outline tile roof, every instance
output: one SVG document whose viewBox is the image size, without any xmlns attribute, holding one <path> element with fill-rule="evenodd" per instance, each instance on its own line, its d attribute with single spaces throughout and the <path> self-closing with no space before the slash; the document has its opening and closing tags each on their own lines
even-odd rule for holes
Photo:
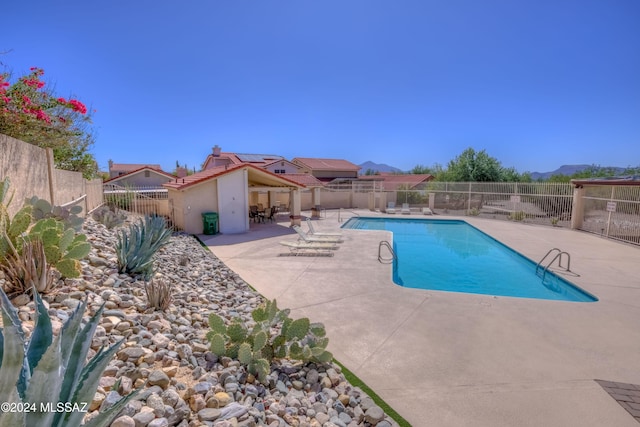
<svg viewBox="0 0 640 427">
<path fill-rule="evenodd" d="M 174 180 L 167 183 L 163 184 L 164 187 L 176 189 L 180 190 L 185 188 L 226 174 L 243 168 L 253 169 L 260 172 L 295 185 L 304 187 L 304 185 L 289 179 L 284 175 L 275 174 L 252 164 L 245 163 L 243 164 L 236 164 L 212 168 L 181 178 L 177 178 Z"/>
<path fill-rule="evenodd" d="M 290 173 L 286 174 L 282 174 L 278 176 L 285 177 L 293 181 L 306 187 L 324 187 L 324 183 L 317 178 L 310 174 L 300 173 Z"/>
<path fill-rule="evenodd" d="M 113 178 L 111 178 L 103 182 L 106 183 L 122 179 L 122 178 L 129 177 L 140 172 L 144 170 L 148 170 L 154 173 L 163 175 L 171 179 L 175 178 L 175 175 L 163 171 L 159 168 L 155 168 L 150 166 L 144 166 L 144 164 L 141 168 L 135 169 Z"/>
<path fill-rule="evenodd" d="M 161 170 L 161 166 L 158 164 L 123 164 L 113 163 L 110 168 L 110 171 L 120 171 L 129 173 L 143 168 L 147 167 L 152 169 Z"/>
<path fill-rule="evenodd" d="M 640 186 L 640 175 L 629 175 L 631 176 L 611 177 L 590 178 L 578 179 L 573 179 L 569 181 L 575 186 L 592 185 L 625 185 Z"/>
<path fill-rule="evenodd" d="M 219 156 L 213 156 L 213 154 L 209 154 L 205 160 L 205 167 L 212 159 L 229 159 L 234 164 L 244 164 L 244 163 L 262 166 L 278 161 L 285 160 L 283 156 L 268 154 L 259 154 L 241 153 L 221 152 Z"/>
<path fill-rule="evenodd" d="M 334 159 L 312 158 L 305 158 L 297 157 L 291 160 L 295 163 L 298 162 L 303 165 L 313 170 L 342 170 L 357 171 L 361 169 L 360 167 L 346 160 L 342 159 Z"/>
</svg>

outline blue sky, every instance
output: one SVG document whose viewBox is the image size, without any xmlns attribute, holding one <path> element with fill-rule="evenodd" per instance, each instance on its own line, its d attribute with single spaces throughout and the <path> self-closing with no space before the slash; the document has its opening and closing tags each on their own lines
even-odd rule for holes
<svg viewBox="0 0 640 427">
<path fill-rule="evenodd" d="M 550 171 L 563 164 L 599 164 L 605 166 L 640 166 L 640 3 L 636 0 L 386 0 L 172 1 L 150 0 L 95 2 L 30 0 L 3 3 L 0 30 L 0 61 L 18 76 L 34 65 L 45 69 L 45 78 L 61 96 L 75 95 L 93 108 L 97 141 L 92 150 L 103 170 L 109 158 L 122 163 L 157 163 L 172 171 L 176 161 L 198 169 L 215 143 L 228 152 L 280 154 L 286 157 L 342 157 L 357 164 L 369 160 L 406 169 L 419 165 L 445 164 L 467 148 L 484 149 L 506 166 L 522 171 Z"/>
</svg>

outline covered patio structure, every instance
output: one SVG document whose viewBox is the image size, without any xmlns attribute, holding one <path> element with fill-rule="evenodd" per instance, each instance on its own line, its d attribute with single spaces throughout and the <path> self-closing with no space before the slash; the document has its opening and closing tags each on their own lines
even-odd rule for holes
<svg viewBox="0 0 640 427">
<path fill-rule="evenodd" d="M 183 178 L 176 179 L 162 185 L 168 190 L 169 208 L 176 227 L 192 234 L 203 234 L 203 225 L 202 214 L 206 212 L 218 212 L 219 232 L 231 234 L 249 231 L 249 210 L 250 202 L 256 200 L 260 192 L 267 192 L 269 203 L 277 201 L 277 193 L 283 192 L 288 193 L 291 225 L 300 225 L 300 192 L 305 186 L 284 177 L 249 164 L 241 164 L 209 169 Z"/>
</svg>

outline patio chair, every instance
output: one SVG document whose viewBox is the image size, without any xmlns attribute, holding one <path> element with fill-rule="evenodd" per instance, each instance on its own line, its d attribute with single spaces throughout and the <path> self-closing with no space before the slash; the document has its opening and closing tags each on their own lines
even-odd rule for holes
<svg viewBox="0 0 640 427">
<path fill-rule="evenodd" d="M 327 236 L 336 237 L 342 237 L 342 233 L 330 233 L 316 232 L 313 226 L 312 222 L 310 218 L 306 218 L 306 222 L 308 226 L 309 230 L 307 233 L 308 237 L 309 236 L 323 237 L 321 236 L 329 237 Z"/>
<path fill-rule="evenodd" d="M 334 243 L 339 243 L 343 241 L 341 236 L 319 236 L 309 235 L 305 234 L 299 226 L 293 226 L 292 228 L 297 232 L 299 236 L 299 240 L 301 240 L 308 243 L 315 242 L 325 243 L 329 242 Z"/>
<path fill-rule="evenodd" d="M 251 205 L 249 208 L 249 218 L 254 220 L 254 222 L 261 220 L 258 212 L 258 206 L 256 205 Z"/>
<path fill-rule="evenodd" d="M 263 217 L 265 221 L 268 220 L 271 222 L 275 221 L 274 220 L 274 213 L 272 209 L 273 208 L 266 208 L 264 212 L 264 216 Z"/>
<path fill-rule="evenodd" d="M 388 214 L 395 214 L 396 212 L 395 206 L 395 202 L 388 202 L 387 208 L 386 208 L 385 212 Z"/>
<path fill-rule="evenodd" d="M 311 242 L 289 241 L 279 241 L 280 245 L 287 246 L 290 250 L 291 254 L 295 255 L 299 255 L 311 252 L 315 252 L 317 254 L 323 254 L 333 256 L 332 252 L 339 248 L 336 243 L 326 242 Z"/>
<path fill-rule="evenodd" d="M 433 215 L 433 211 L 429 208 L 427 207 L 423 207 L 422 209 L 422 213 L 425 215 Z"/>
<path fill-rule="evenodd" d="M 403 203 L 402 206 L 400 213 L 403 214 L 410 214 L 411 212 L 408 203 Z"/>
</svg>

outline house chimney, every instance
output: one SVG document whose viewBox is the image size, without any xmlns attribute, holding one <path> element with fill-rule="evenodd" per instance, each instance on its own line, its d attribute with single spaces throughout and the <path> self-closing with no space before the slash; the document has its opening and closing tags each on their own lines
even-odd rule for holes
<svg viewBox="0 0 640 427">
<path fill-rule="evenodd" d="M 109 165 L 109 170 L 110 172 L 113 166 L 113 160 L 109 159 L 108 163 Z"/>
<path fill-rule="evenodd" d="M 219 157 L 221 152 L 221 147 L 219 147 L 216 143 L 212 149 L 214 158 L 215 157 Z"/>
<path fill-rule="evenodd" d="M 186 176 L 187 176 L 187 169 L 183 167 L 177 167 L 176 169 L 176 173 L 177 177 L 182 178 Z"/>
</svg>

